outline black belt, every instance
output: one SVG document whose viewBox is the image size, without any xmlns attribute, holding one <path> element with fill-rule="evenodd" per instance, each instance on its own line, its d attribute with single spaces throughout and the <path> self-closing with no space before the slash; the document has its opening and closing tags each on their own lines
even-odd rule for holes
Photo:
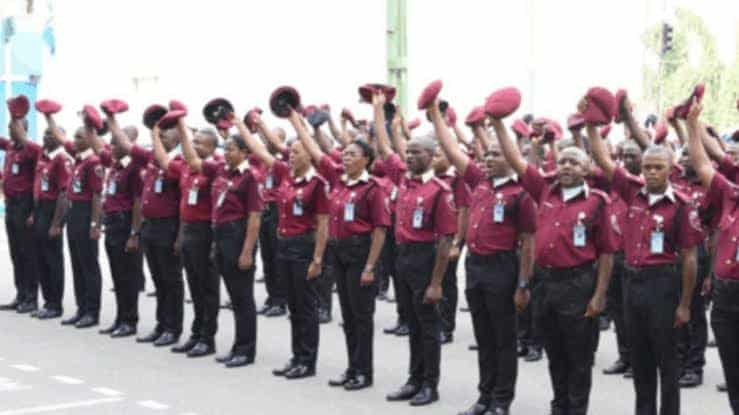
<svg viewBox="0 0 739 415">
<path fill-rule="evenodd" d="M 330 239 L 328 242 L 333 245 L 351 245 L 357 243 L 367 242 L 371 241 L 371 234 L 361 234 L 359 235 L 352 235 L 348 237 L 339 239 L 337 238 Z"/>
<path fill-rule="evenodd" d="M 653 265 L 638 267 L 633 267 L 626 264 L 626 274 L 627 278 L 637 280 L 650 278 L 648 279 L 667 277 L 674 277 L 678 269 L 675 264 L 663 264 L 659 265 Z"/>
<path fill-rule="evenodd" d="M 572 279 L 580 276 L 584 271 L 592 271 L 594 267 L 594 261 L 588 261 L 588 262 L 572 267 L 564 267 L 560 268 L 556 267 L 536 267 L 536 275 L 543 281 L 559 281 Z"/>
<path fill-rule="evenodd" d="M 437 242 L 410 242 L 408 243 L 401 243 L 397 244 L 398 254 L 404 255 L 405 254 L 410 254 L 418 252 L 423 252 L 429 250 L 429 249 L 434 250 Z"/>
<path fill-rule="evenodd" d="M 307 242 L 311 243 L 315 242 L 315 233 L 312 231 L 301 234 L 293 236 L 285 237 L 277 235 L 277 240 L 290 243 Z"/>
</svg>

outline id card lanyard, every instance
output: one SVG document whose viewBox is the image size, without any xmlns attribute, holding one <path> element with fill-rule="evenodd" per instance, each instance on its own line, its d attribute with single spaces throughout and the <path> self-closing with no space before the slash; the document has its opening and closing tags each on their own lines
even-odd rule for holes
<svg viewBox="0 0 739 415">
<path fill-rule="evenodd" d="M 586 228 L 583 222 L 585 218 L 585 212 L 579 212 L 577 222 L 573 228 L 573 245 L 576 247 L 585 247 L 587 237 L 586 232 Z"/>
<path fill-rule="evenodd" d="M 232 185 L 232 181 L 228 181 L 226 186 L 224 188 L 220 193 L 218 199 L 217 198 L 216 208 L 220 208 L 223 204 L 225 200 L 226 195 Z"/>
<path fill-rule="evenodd" d="M 496 196 L 496 202 L 493 211 L 493 223 L 504 223 L 505 205 L 502 193 L 498 192 L 495 196 Z"/>
<path fill-rule="evenodd" d="M 349 199 L 344 205 L 344 222 L 353 222 L 355 218 L 355 206 L 354 199 L 357 194 L 351 191 Z"/>
<path fill-rule="evenodd" d="M 293 207 L 292 210 L 293 216 L 303 216 L 304 212 L 302 198 L 302 189 L 298 189 L 293 203 Z"/>
<path fill-rule="evenodd" d="M 655 224 L 655 229 L 652 231 L 650 241 L 650 252 L 653 254 L 660 254 L 664 253 L 664 229 L 663 231 L 664 218 L 663 216 L 656 214 L 653 217 Z"/>
<path fill-rule="evenodd" d="M 423 198 L 418 196 L 417 200 L 417 204 L 414 210 L 413 214 L 412 223 L 412 227 L 415 229 L 421 229 L 423 226 L 423 215 L 424 213 L 422 204 L 423 202 Z"/>
<path fill-rule="evenodd" d="M 197 205 L 199 190 L 199 186 L 198 179 L 195 179 L 192 186 L 189 191 L 188 194 L 188 198 L 187 202 L 189 206 L 193 206 Z"/>
</svg>

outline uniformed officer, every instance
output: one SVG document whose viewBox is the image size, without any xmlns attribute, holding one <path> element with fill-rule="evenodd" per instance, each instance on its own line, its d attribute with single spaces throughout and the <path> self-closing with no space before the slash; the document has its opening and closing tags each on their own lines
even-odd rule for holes
<svg viewBox="0 0 739 415">
<path fill-rule="evenodd" d="M 432 136 L 416 137 L 408 143 L 406 154 L 408 174 L 403 174 L 407 166 L 395 154 L 389 155 L 384 166 L 386 174 L 398 187 L 398 199 L 396 211 L 397 271 L 399 281 L 398 300 L 410 306 L 408 315 L 410 355 L 409 378 L 403 386 L 386 396 L 388 401 L 409 401 L 410 405 L 417 406 L 431 404 L 439 399 L 438 386 L 440 375 L 441 345 L 440 341 L 441 321 L 438 304 L 442 297 L 442 283 L 447 266 L 452 239 L 457 230 L 457 215 L 451 188 L 442 180 L 435 177 L 431 165 L 436 149 L 436 139 Z M 384 105 L 386 100 L 384 94 L 378 93 L 373 96 L 374 126 L 378 141 L 381 154 L 391 154 L 392 150 L 385 125 Z"/>
<path fill-rule="evenodd" d="M 178 340 L 182 331 L 184 288 L 180 259 L 175 249 L 175 243 L 179 230 L 179 207 L 180 193 L 178 181 L 160 166 L 156 160 L 152 150 L 147 150 L 136 144 L 132 144 L 123 134 L 117 137 L 124 154 L 129 155 L 134 163 L 146 167 L 141 172 L 143 185 L 142 192 L 142 213 L 143 221 L 140 238 L 151 275 L 155 285 L 157 302 L 156 313 L 157 324 L 151 333 L 144 337 L 137 338 L 137 342 L 154 344 L 159 347 L 175 344 Z M 173 128 L 162 131 L 155 125 L 151 132 L 153 136 L 158 135 L 171 160 L 181 160 L 181 156 L 173 153 L 180 140 L 177 130 Z"/>
<path fill-rule="evenodd" d="M 535 259 L 537 276 L 541 281 L 532 294 L 536 306 L 532 309 L 542 331 L 554 396 L 551 405 L 552 414 L 587 414 L 595 347 L 599 333 L 597 317 L 603 310 L 612 267 L 612 255 L 617 247 L 610 222 L 608 195 L 598 190 L 589 188 L 585 180 L 589 162 L 587 155 L 579 148 L 569 147 L 561 151 L 556 161 L 556 181 L 549 183 L 538 169 L 524 160 L 500 119 L 492 118 L 492 123 L 507 161 L 519 176 L 523 187 L 538 204 L 537 230 L 535 240 Z"/>
<path fill-rule="evenodd" d="M 329 205 L 327 197 L 328 183 L 312 168 L 310 156 L 299 141 L 290 144 L 289 164 L 276 159 L 266 148 L 262 142 L 243 132 L 243 121 L 233 120 L 252 151 L 279 179 L 280 185 L 276 193 L 278 212 L 277 272 L 286 278 L 291 327 L 292 357 L 283 368 L 273 370 L 274 376 L 283 376 L 289 379 L 297 379 L 315 375 L 319 338 L 317 279 L 321 274 L 328 233 L 328 217 Z M 289 119 L 294 126 L 303 122 L 295 111 L 291 109 Z"/>
<path fill-rule="evenodd" d="M 141 197 L 142 183 L 139 171 L 142 165 L 132 161 L 131 157 L 124 154 L 118 137 L 125 134 L 128 141 L 136 141 L 118 126 L 114 114 L 108 114 L 108 124 L 112 134 L 111 147 L 104 147 L 101 140 L 97 149 L 102 165 L 109 169 L 105 186 L 103 207 L 105 230 L 105 245 L 116 298 L 116 317 L 112 325 L 99 332 L 115 338 L 127 337 L 136 334 L 139 317 L 138 312 L 138 300 L 140 285 L 140 259 L 139 238 L 141 226 Z"/>
<path fill-rule="evenodd" d="M 632 365 L 636 395 L 635 414 L 657 414 L 657 374 L 659 370 L 661 401 L 659 413 L 665 415 L 676 415 L 680 413 L 680 393 L 678 383 L 680 367 L 676 352 L 677 328 L 690 321 L 690 309 L 696 271 L 696 247 L 703 239 L 700 221 L 688 198 L 675 190 L 668 179 L 672 165 L 672 153 L 667 147 L 655 146 L 647 148 L 642 157 L 642 173 L 645 179 L 633 176 L 613 163 L 596 127 L 588 123 L 587 130 L 595 159 L 614 188 L 628 205 L 627 221 L 623 230 L 626 261 L 625 306 L 627 325 L 632 343 Z M 591 105 L 584 99 L 580 104 L 581 108 Z"/>
<path fill-rule="evenodd" d="M 329 385 L 350 390 L 358 390 L 371 386 L 373 382 L 373 343 L 375 300 L 380 285 L 374 274 L 382 249 L 387 229 L 390 225 L 389 197 L 377 179 L 370 175 L 368 169 L 374 158 L 374 150 L 364 141 L 355 141 L 344 149 L 341 164 L 335 163 L 330 156 L 325 154 L 304 128 L 298 127 L 298 134 L 301 142 L 318 166 L 319 173 L 328 180 L 331 187 L 329 218 L 329 237 L 327 262 L 336 282 L 342 316 L 348 359 L 348 368 L 336 378 L 329 380 Z"/>
<path fill-rule="evenodd" d="M 479 168 L 462 150 L 437 111 L 433 106 L 429 113 L 442 148 L 448 159 L 456 168 L 465 184 L 471 187 L 469 227 L 466 236 L 469 251 L 465 262 L 466 278 L 465 292 L 472 316 L 473 327 L 478 349 L 479 382 L 478 387 L 480 395 L 476 403 L 461 415 L 507 414 L 514 397 L 517 374 L 516 341 L 516 311 L 526 308 L 529 299 L 528 282 L 533 271 L 533 234 L 536 229 L 535 204 L 529 195 L 524 191 L 504 157 L 497 143 L 488 145 L 484 154 L 484 169 Z M 482 125 L 473 126 L 477 135 L 487 134 Z M 520 256 L 515 252 L 520 241 Z"/>
<path fill-rule="evenodd" d="M 705 132 L 705 127 L 699 118 L 703 106 L 693 103 L 687 117 L 688 137 L 688 147 L 692 164 L 697 175 L 703 184 L 708 188 L 705 207 L 709 209 L 716 209 L 718 213 L 718 229 L 713 267 L 716 279 L 713 283 L 713 305 L 711 315 L 711 323 L 718 347 L 726 382 L 725 386 L 728 391 L 730 407 L 734 415 L 739 414 L 739 356 L 736 351 L 739 340 L 739 249 L 736 242 L 739 234 L 739 223 L 736 219 L 739 207 L 739 187 L 728 178 L 715 170 L 703 147 L 711 140 Z"/>
<path fill-rule="evenodd" d="M 44 150 L 37 163 L 34 185 L 34 196 L 35 204 L 33 226 L 33 233 L 38 260 L 39 281 L 45 304 L 34 316 L 40 319 L 47 319 L 61 317 L 63 308 L 64 276 L 64 262 L 62 233 L 63 219 L 67 204 L 66 192 L 71 171 L 72 159 L 55 139 L 51 127 L 44 132 Z"/>
<path fill-rule="evenodd" d="M 0 137 L 0 149 L 6 152 L 5 158 L 3 188 L 6 207 L 5 222 L 16 290 L 16 298 L 8 304 L 0 306 L 1 310 L 15 310 L 20 313 L 29 313 L 37 309 L 38 286 L 38 277 L 36 265 L 36 258 L 30 226 L 33 219 L 33 188 L 34 176 L 37 160 L 42 151 L 39 145 L 29 140 L 27 133 L 27 122 L 25 118 L 12 118 L 9 125 L 10 140 Z"/>
<path fill-rule="evenodd" d="M 180 219 L 183 230 L 182 239 L 182 260 L 186 271 L 188 287 L 193 304 L 194 314 L 190 338 L 184 343 L 171 349 L 176 353 L 186 353 L 188 357 L 200 357 L 215 353 L 215 343 L 214 339 L 217 329 L 217 320 L 220 302 L 220 283 L 218 274 L 210 254 L 213 241 L 212 223 L 212 207 L 211 192 L 213 176 L 206 176 L 202 170 L 202 164 L 190 164 L 181 159 L 170 160 L 161 141 L 155 137 L 153 144 L 154 152 L 158 162 L 171 178 L 179 180 L 180 198 Z M 192 142 L 182 142 L 183 154 L 185 146 L 194 153 L 198 160 L 211 160 L 220 167 L 224 161 L 214 158 L 218 140 L 215 130 L 204 129 L 197 132 Z M 178 128 L 179 135 L 189 134 L 188 128 Z"/>
</svg>

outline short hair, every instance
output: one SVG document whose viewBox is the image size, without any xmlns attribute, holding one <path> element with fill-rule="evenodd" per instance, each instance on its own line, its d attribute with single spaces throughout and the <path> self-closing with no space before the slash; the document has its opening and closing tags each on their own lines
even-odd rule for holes
<svg viewBox="0 0 739 415">
<path fill-rule="evenodd" d="M 362 152 L 364 157 L 368 158 L 368 165 L 372 164 L 375 158 L 375 152 L 373 148 L 366 141 L 362 140 L 354 140 L 350 145 L 354 144 L 360 148 Z"/>
<path fill-rule="evenodd" d="M 660 145 L 651 145 L 643 152 L 643 157 L 645 158 L 649 156 L 661 156 L 666 158 L 671 165 L 673 158 L 673 152 L 669 147 Z"/>
<path fill-rule="evenodd" d="M 242 137 L 238 134 L 233 134 L 230 136 L 230 140 L 234 142 L 237 146 L 240 151 L 244 151 L 248 152 L 248 147 L 243 137 Z"/>
<path fill-rule="evenodd" d="M 129 125 L 122 128 L 123 132 L 127 135 L 130 140 L 130 141 L 134 142 L 137 140 L 138 136 L 138 130 L 137 126 Z"/>
<path fill-rule="evenodd" d="M 217 132 L 211 127 L 205 127 L 197 130 L 197 133 L 208 136 L 208 137 L 212 139 L 215 146 L 217 147 L 219 139 L 219 136 Z"/>
<path fill-rule="evenodd" d="M 413 137 L 408 143 L 409 146 L 413 144 L 418 145 L 424 149 L 433 153 L 437 150 L 438 145 L 436 137 L 433 133 L 426 133 L 428 134 Z"/>
<path fill-rule="evenodd" d="M 625 140 L 620 143 L 622 152 L 628 148 L 632 148 L 638 150 L 639 153 L 641 153 L 641 147 L 633 140 Z"/>
<path fill-rule="evenodd" d="M 560 158 L 564 156 L 565 154 L 572 153 L 580 162 L 585 163 L 589 162 L 589 157 L 585 151 L 578 147 L 572 146 L 571 147 L 567 147 L 560 151 Z"/>
</svg>

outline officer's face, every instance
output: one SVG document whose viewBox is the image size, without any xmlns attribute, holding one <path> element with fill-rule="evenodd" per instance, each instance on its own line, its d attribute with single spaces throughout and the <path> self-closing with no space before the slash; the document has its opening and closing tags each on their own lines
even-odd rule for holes
<svg viewBox="0 0 739 415">
<path fill-rule="evenodd" d="M 670 162 L 665 154 L 649 154 L 644 156 L 642 162 L 642 173 L 645 179 L 647 189 L 652 192 L 659 192 L 663 190 L 666 185 L 670 172 Z"/>
<path fill-rule="evenodd" d="M 435 153 L 433 158 L 432 165 L 433 168 L 436 173 L 439 174 L 446 172 L 450 168 L 450 163 L 446 156 L 444 152 L 439 148 Z"/>
<path fill-rule="evenodd" d="M 294 171 L 304 171 L 310 167 L 310 156 L 299 141 L 295 141 L 290 145 L 289 160 L 290 165 Z"/>
<path fill-rule="evenodd" d="M 200 133 L 196 133 L 193 139 L 193 146 L 198 156 L 202 159 L 206 159 L 214 153 L 216 144 L 215 138 L 209 135 Z"/>
<path fill-rule="evenodd" d="M 160 136 L 162 144 L 166 151 L 170 151 L 175 148 L 179 145 L 180 139 L 179 135 L 174 127 L 173 128 L 162 131 L 161 136 Z"/>
<path fill-rule="evenodd" d="M 77 152 L 83 152 L 89 148 L 89 143 L 86 132 L 84 128 L 79 128 L 75 133 L 74 137 L 74 141 L 73 143 L 74 147 Z"/>
<path fill-rule="evenodd" d="M 224 150 L 224 157 L 228 165 L 232 169 L 236 168 L 247 158 L 247 153 L 245 149 L 244 150 L 240 149 L 238 145 L 234 140 L 231 139 L 227 141 Z"/>
<path fill-rule="evenodd" d="M 636 175 L 640 174 L 641 170 L 641 153 L 640 149 L 633 146 L 625 146 L 622 151 L 622 159 L 624 166 L 629 173 Z"/>
<path fill-rule="evenodd" d="M 411 173 L 416 174 L 424 173 L 428 168 L 431 162 L 433 155 L 432 151 L 424 148 L 419 143 L 410 143 L 406 150 L 406 163 Z"/>
<path fill-rule="evenodd" d="M 367 168 L 369 160 L 365 155 L 361 147 L 355 144 L 348 145 L 342 153 L 342 161 L 346 173 L 351 177 L 355 177 L 359 175 Z"/>
<path fill-rule="evenodd" d="M 564 187 L 578 186 L 583 182 L 587 172 L 587 160 L 585 160 L 580 156 L 578 152 L 565 150 L 560 155 L 558 162 L 558 177 L 560 184 Z"/>
<path fill-rule="evenodd" d="M 43 144 L 45 148 L 50 149 L 55 148 L 57 144 L 57 143 L 50 129 L 47 128 L 44 132 L 43 139 Z"/>
<path fill-rule="evenodd" d="M 485 170 L 489 178 L 490 177 L 503 177 L 507 175 L 510 169 L 509 165 L 506 160 L 499 146 L 496 143 L 495 145 L 491 145 L 485 155 L 484 160 Z"/>
</svg>

